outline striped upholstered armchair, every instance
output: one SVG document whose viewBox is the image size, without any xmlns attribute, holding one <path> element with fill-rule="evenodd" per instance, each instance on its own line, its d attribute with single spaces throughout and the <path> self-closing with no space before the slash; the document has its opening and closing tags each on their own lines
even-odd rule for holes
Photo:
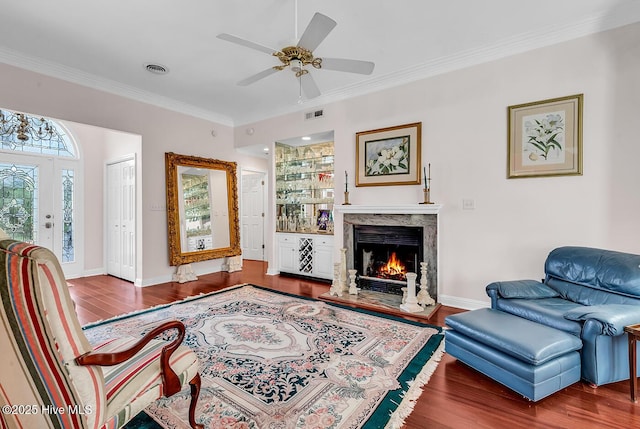
<svg viewBox="0 0 640 429">
<path fill-rule="evenodd" d="M 56 258 L 48 249 L 12 240 L 0 240 L 0 407 L 0 428 L 119 428 L 150 404 L 162 396 L 171 396 L 190 383 L 191 401 L 188 418 L 192 427 L 202 427 L 194 422 L 195 408 L 200 389 L 199 364 L 195 352 L 180 344 L 184 336 L 184 325 L 178 321 L 168 321 L 139 339 L 119 338 L 93 348 L 84 335 L 75 312 L 66 281 Z M 177 331 L 176 338 L 170 342 L 152 339 L 166 330 Z"/>
</svg>

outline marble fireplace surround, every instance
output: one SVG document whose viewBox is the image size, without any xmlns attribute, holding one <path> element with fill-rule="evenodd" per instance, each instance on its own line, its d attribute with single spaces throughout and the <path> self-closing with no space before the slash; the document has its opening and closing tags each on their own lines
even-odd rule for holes
<svg viewBox="0 0 640 429">
<path fill-rule="evenodd" d="M 438 204 L 416 204 L 414 205 L 382 206 L 372 205 L 347 205 L 335 206 L 334 210 L 343 213 L 343 245 L 347 250 L 346 254 L 347 268 L 352 270 L 354 266 L 354 225 L 395 226 L 414 226 L 423 227 L 423 244 L 424 258 L 428 265 L 427 275 L 428 283 L 428 291 L 431 297 L 438 301 L 438 236 L 439 212 L 443 205 Z M 418 271 L 417 287 L 419 291 L 420 274 Z"/>
</svg>

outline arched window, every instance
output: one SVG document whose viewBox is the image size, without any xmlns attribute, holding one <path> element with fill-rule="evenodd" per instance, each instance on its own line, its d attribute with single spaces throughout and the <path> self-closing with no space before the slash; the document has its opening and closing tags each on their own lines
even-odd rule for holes
<svg viewBox="0 0 640 429">
<path fill-rule="evenodd" d="M 74 224 L 76 216 L 74 209 L 76 174 L 78 151 L 74 142 L 62 124 L 53 120 L 0 109 L 0 152 L 4 153 L 0 159 L 0 226 L 12 239 L 39 244 L 52 249 L 63 263 L 72 263 L 76 260 L 75 231 Z"/>
<path fill-rule="evenodd" d="M 45 155 L 51 155 L 65 157 L 76 158 L 76 153 L 75 148 L 61 125 L 54 121 L 49 119 L 40 118 L 21 113 L 0 110 L 0 149 L 5 150 Z"/>
</svg>

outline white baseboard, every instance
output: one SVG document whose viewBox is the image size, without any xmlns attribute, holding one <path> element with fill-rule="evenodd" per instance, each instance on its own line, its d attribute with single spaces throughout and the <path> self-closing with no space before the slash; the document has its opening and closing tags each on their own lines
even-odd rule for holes
<svg viewBox="0 0 640 429">
<path fill-rule="evenodd" d="M 97 269 L 88 270 L 84 270 L 82 274 L 82 277 L 88 277 L 93 276 L 102 275 L 106 274 L 106 270 L 103 268 L 95 268 Z"/>
<path fill-rule="evenodd" d="M 483 308 L 490 308 L 490 301 L 485 302 L 481 301 L 468 299 L 445 295 L 438 295 L 438 300 L 440 304 L 452 307 L 468 310 L 473 310 Z"/>
<path fill-rule="evenodd" d="M 138 279 L 134 282 L 135 286 L 142 287 L 154 286 L 154 285 L 173 282 L 173 273 L 168 275 L 164 275 L 142 280 Z M 198 270 L 194 270 L 196 276 L 198 276 L 215 273 L 223 271 L 221 267 L 217 267 L 212 269 Z"/>
<path fill-rule="evenodd" d="M 154 285 L 172 282 L 173 278 L 173 274 L 160 276 L 144 279 L 136 279 L 135 286 L 142 287 L 154 286 Z"/>
<path fill-rule="evenodd" d="M 445 295 L 439 295 L 438 298 L 440 304 L 460 309 L 471 310 L 490 307 L 490 301 L 487 302 Z M 137 278 L 134 282 L 134 285 L 138 287 L 147 287 L 159 284 L 168 283 L 173 281 L 173 274 L 172 274 L 145 279 L 141 279 Z M 84 271 L 82 277 L 86 277 L 106 274 L 106 271 L 101 268 Z M 216 269 L 208 270 L 205 272 L 197 272 L 196 275 L 202 275 L 214 273 L 222 271 L 221 267 Z M 266 274 L 271 276 L 280 274 L 279 270 L 268 268 Z"/>
</svg>

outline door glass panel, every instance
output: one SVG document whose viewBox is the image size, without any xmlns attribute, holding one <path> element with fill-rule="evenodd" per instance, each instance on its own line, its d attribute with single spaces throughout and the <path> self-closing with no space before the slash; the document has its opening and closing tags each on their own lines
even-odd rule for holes
<svg viewBox="0 0 640 429">
<path fill-rule="evenodd" d="M 79 205 L 74 193 L 80 192 L 83 184 L 79 175 L 82 171 L 77 148 L 65 125 L 56 120 L 0 109 L 0 227 L 13 239 L 32 243 L 52 250 L 62 264 L 65 275 L 77 277 L 82 273 L 82 242 L 75 241 L 81 231 L 83 207 Z"/>
<path fill-rule="evenodd" d="M 16 240 L 33 243 L 37 242 L 37 231 L 38 191 L 37 187 L 38 181 L 38 166 L 21 165 L 0 163 L 0 227 L 12 238 Z"/>
<path fill-rule="evenodd" d="M 0 110 L 0 149 L 18 152 L 23 152 L 35 154 L 52 155 L 63 157 L 75 158 L 74 147 L 71 143 L 62 126 L 57 122 L 52 120 L 7 110 Z"/>
<path fill-rule="evenodd" d="M 75 262 L 74 233 L 73 221 L 74 217 L 74 170 L 70 169 L 62 169 L 62 216 L 63 220 L 62 233 L 62 262 Z"/>
</svg>

